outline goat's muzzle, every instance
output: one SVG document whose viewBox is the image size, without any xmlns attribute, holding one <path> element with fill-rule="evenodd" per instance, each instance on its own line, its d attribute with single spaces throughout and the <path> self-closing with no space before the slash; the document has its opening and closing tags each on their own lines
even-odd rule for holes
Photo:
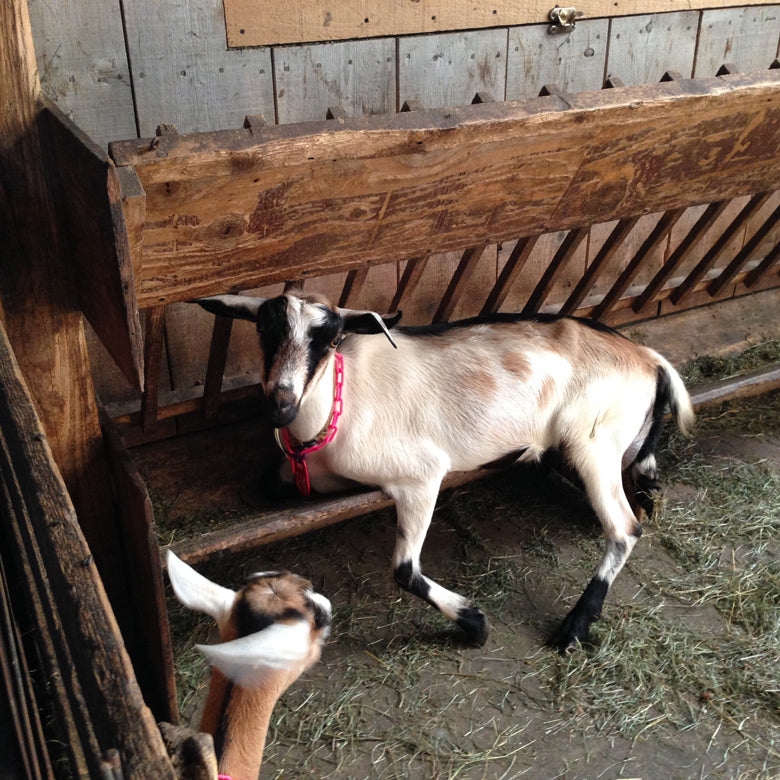
<svg viewBox="0 0 780 780">
<path fill-rule="evenodd" d="M 297 415 L 299 410 L 299 403 L 295 393 L 289 390 L 273 390 L 267 398 L 269 412 L 272 425 L 277 428 L 282 428 L 286 427 L 293 422 Z"/>
</svg>

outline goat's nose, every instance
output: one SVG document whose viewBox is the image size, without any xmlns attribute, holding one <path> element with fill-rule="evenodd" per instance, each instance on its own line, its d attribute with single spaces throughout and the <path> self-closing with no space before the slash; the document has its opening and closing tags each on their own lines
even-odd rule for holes
<svg viewBox="0 0 780 780">
<path fill-rule="evenodd" d="M 293 391 L 285 389 L 278 389 L 273 393 L 272 400 L 272 409 L 271 411 L 272 421 L 275 427 L 285 427 L 291 423 L 296 417 L 298 409 L 297 399 Z"/>
</svg>

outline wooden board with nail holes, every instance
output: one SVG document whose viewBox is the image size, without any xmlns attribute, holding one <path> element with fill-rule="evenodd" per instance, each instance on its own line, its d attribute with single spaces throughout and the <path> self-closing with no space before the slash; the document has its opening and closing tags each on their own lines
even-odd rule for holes
<svg viewBox="0 0 780 780">
<path fill-rule="evenodd" d="M 240 47 L 339 40 L 394 35 L 405 35 L 548 22 L 552 3 L 539 0 L 526 0 L 521 3 L 504 0 L 495 0 L 491 3 L 475 3 L 470 0 L 416 0 L 409 2 L 382 0 L 368 4 L 363 0 L 223 0 L 224 4 L 228 43 L 229 47 Z M 645 0 L 641 4 L 611 0 L 583 0 L 572 4 L 587 18 L 618 16 L 640 13 L 653 14 L 711 7 L 709 0 Z M 725 7 L 742 5 L 738 0 L 720 0 L 718 6 Z M 771 4 L 774 0 L 760 0 L 752 5 Z"/>
</svg>

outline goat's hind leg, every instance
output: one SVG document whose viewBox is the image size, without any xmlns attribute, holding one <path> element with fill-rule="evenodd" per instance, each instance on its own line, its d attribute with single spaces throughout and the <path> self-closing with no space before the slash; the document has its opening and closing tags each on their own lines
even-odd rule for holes
<svg viewBox="0 0 780 780">
<path fill-rule="evenodd" d="M 607 549 L 589 584 L 576 604 L 566 617 L 553 638 L 554 643 L 562 653 L 569 653 L 587 640 L 591 623 L 600 617 L 603 603 L 610 587 L 628 558 L 642 531 L 641 524 L 626 495 L 621 473 L 608 475 L 605 470 L 600 470 L 598 462 L 594 461 L 594 468 L 580 472 L 593 508 L 600 520 L 607 542 Z"/>
<path fill-rule="evenodd" d="M 395 499 L 397 513 L 397 532 L 393 563 L 394 576 L 397 583 L 404 589 L 434 606 L 444 615 L 455 622 L 466 632 L 469 641 L 480 646 L 485 645 L 489 632 L 489 623 L 484 613 L 472 605 L 462 596 L 443 587 L 423 574 L 420 565 L 420 555 L 433 513 L 440 483 L 422 485 L 387 488 L 387 492 Z"/>
</svg>

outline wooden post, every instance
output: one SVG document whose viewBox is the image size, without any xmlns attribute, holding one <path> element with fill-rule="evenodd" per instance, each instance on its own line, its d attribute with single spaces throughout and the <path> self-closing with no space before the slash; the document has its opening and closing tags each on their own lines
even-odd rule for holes
<svg viewBox="0 0 780 780">
<path fill-rule="evenodd" d="M 62 206 L 67 193 L 61 192 L 38 78 L 26 0 L 9 0 L 0 4 L 0 229 L 0 314 L 56 463 L 66 487 L 129 649 L 136 635 L 127 575 L 129 563 L 122 546 L 85 340 L 82 314 L 79 307 L 72 253 Z"/>
</svg>

